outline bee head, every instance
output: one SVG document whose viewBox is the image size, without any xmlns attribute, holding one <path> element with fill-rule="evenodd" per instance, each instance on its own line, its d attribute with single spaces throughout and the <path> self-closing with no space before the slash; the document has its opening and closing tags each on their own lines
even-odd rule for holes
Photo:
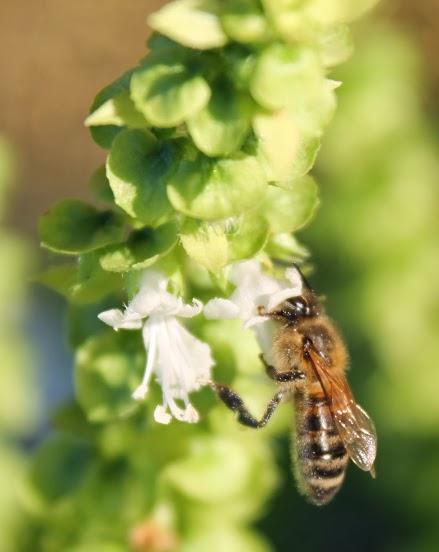
<svg viewBox="0 0 439 552">
<path fill-rule="evenodd" d="M 291 298 L 285 301 L 287 308 L 291 309 L 295 313 L 297 317 L 311 317 L 316 316 L 320 314 L 320 307 L 317 301 L 313 295 L 308 293 L 302 295 Z"/>
<path fill-rule="evenodd" d="M 306 290 L 302 295 L 292 297 L 284 301 L 278 313 L 279 316 L 291 322 L 296 322 L 301 319 L 306 318 L 312 318 L 321 315 L 321 307 L 316 298 L 313 294 Z"/>
</svg>

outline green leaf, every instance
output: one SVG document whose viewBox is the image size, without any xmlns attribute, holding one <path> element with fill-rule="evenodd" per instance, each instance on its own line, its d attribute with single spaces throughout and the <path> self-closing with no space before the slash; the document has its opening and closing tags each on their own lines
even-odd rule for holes
<svg viewBox="0 0 439 552">
<path fill-rule="evenodd" d="M 101 211 L 79 200 L 63 200 L 52 207 L 39 219 L 39 231 L 43 246 L 55 252 L 69 254 L 77 254 L 94 250 L 104 246 L 121 240 L 124 232 L 123 219 L 112 211 Z"/>
<path fill-rule="evenodd" d="M 85 121 L 85 125 L 90 127 L 95 126 L 115 125 L 116 126 L 126 126 L 136 128 L 142 128 L 147 125 L 147 122 L 141 113 L 136 108 L 130 96 L 129 90 L 125 90 L 119 94 L 109 99 L 92 112 Z"/>
<path fill-rule="evenodd" d="M 181 242 L 187 254 L 194 260 L 209 270 L 213 272 L 227 265 L 229 261 L 229 247 L 223 223 L 209 223 L 192 220 L 185 227 L 180 235 Z"/>
<path fill-rule="evenodd" d="M 93 113 L 108 101 L 126 91 L 129 90 L 130 82 L 133 68 L 125 73 L 119 78 L 99 92 L 95 98 L 90 109 L 90 113 Z M 113 124 L 95 127 L 90 127 L 90 131 L 93 139 L 100 146 L 106 149 L 109 149 L 115 136 L 121 131 L 121 127 Z"/>
<path fill-rule="evenodd" d="M 171 177 L 168 184 L 168 196 L 175 209 L 189 216 L 206 220 L 221 219 L 245 212 L 259 204 L 265 195 L 266 187 L 266 180 L 262 169 L 256 158 L 242 154 L 238 154 L 228 159 L 211 159 L 201 156 L 194 160 L 183 160 L 176 171 Z"/>
<path fill-rule="evenodd" d="M 322 63 L 325 67 L 334 67 L 346 61 L 351 55 L 353 51 L 353 42 L 349 27 L 343 25 L 339 25 L 322 31 L 319 37 L 319 46 Z"/>
<path fill-rule="evenodd" d="M 298 148 L 295 161 L 291 170 L 289 179 L 292 181 L 296 180 L 306 175 L 313 167 L 320 147 L 321 141 L 318 137 L 302 135 L 299 141 Z M 282 186 L 282 182 L 275 184 Z"/>
<path fill-rule="evenodd" d="M 233 262 L 253 257 L 264 247 L 268 236 L 269 227 L 263 217 L 254 212 L 249 212 L 234 220 L 229 220 L 227 225 L 226 232 L 229 244 L 229 262 Z"/>
<path fill-rule="evenodd" d="M 219 19 L 216 14 L 218 6 L 217 2 L 210 0 L 177 0 L 166 5 L 148 18 L 148 23 L 151 29 L 155 30 L 185 46 L 192 48 L 201 50 L 220 47 L 224 46 L 227 42 L 227 37 L 222 28 Z"/>
<path fill-rule="evenodd" d="M 243 215 L 222 221 L 214 222 L 188 221 L 180 235 L 182 244 L 188 255 L 211 272 L 215 272 L 232 262 L 248 258 L 253 256 L 264 247 L 268 233 L 268 225 L 262 216 L 251 212 Z"/>
<path fill-rule="evenodd" d="M 250 465 L 246 456 L 244 447 L 240 446 L 236 440 L 219 436 L 206 436 L 192 440 L 190 453 L 185 457 L 168 465 L 162 475 L 163 479 L 181 492 L 185 496 L 207 505 L 221 501 L 231 500 L 240 494 L 249 477 Z M 228 462 L 229 458 L 234 458 L 233 463 Z M 206 489 L 210 490 L 206 494 Z"/>
<path fill-rule="evenodd" d="M 240 525 L 221 524 L 222 523 L 208 524 L 198 527 L 185 538 L 181 548 L 179 552 L 221 552 L 225 551 L 230 552 L 240 552 L 244 551 L 259 552 L 269 552 L 273 550 L 271 545 L 255 532 L 241 527 Z M 217 517 L 218 514 L 215 512 L 211 515 Z"/>
<path fill-rule="evenodd" d="M 257 43 L 267 41 L 271 35 L 270 28 L 257 0 L 228 0 L 225 4 L 222 12 L 221 19 L 222 26 L 229 37 L 235 41 L 245 43 Z"/>
<path fill-rule="evenodd" d="M 155 227 L 167 221 L 172 213 L 172 207 L 168 200 L 166 192 L 166 183 L 176 161 L 176 153 L 170 143 L 159 143 L 149 131 L 131 129 L 122 131 L 114 140 L 107 162 L 107 176 L 117 204 L 128 213 L 131 217 L 140 219 L 144 224 Z"/>
<path fill-rule="evenodd" d="M 126 272 L 132 269 L 137 270 L 146 268 L 152 265 L 160 258 L 168 253 L 177 244 L 177 233 L 178 227 L 176 223 L 170 222 L 155 229 L 147 228 L 132 232 L 128 239 L 125 243 L 107 247 L 100 256 L 100 263 L 103 269 L 107 271 L 118 272 Z"/>
<path fill-rule="evenodd" d="M 75 362 L 75 384 L 78 401 L 92 423 L 106 422 L 132 415 L 138 408 L 138 403 L 131 397 L 132 393 L 141 380 L 144 363 L 144 355 L 139 332 L 117 332 L 109 331 L 104 334 L 91 338 L 77 350 Z"/>
<path fill-rule="evenodd" d="M 318 205 L 318 188 L 314 181 L 311 177 L 305 177 L 290 183 L 289 190 L 280 188 L 273 186 L 269 186 L 261 212 L 268 222 L 272 232 L 277 233 L 293 232 L 301 228 L 307 224 L 313 216 Z"/>
<path fill-rule="evenodd" d="M 224 60 L 225 64 L 224 70 L 237 90 L 244 91 L 247 95 L 257 58 L 256 55 L 248 49 L 238 44 L 232 44 L 227 49 L 227 54 Z"/>
<path fill-rule="evenodd" d="M 107 179 L 105 165 L 101 165 L 93 174 L 90 180 L 89 184 L 92 191 L 96 198 L 101 201 L 109 204 L 114 205 L 114 195 L 111 189 L 108 178 Z"/>
<path fill-rule="evenodd" d="M 358 18 L 377 4 L 378 0 L 360 0 L 353 2 L 350 0 L 312 0 L 306 4 L 305 9 L 306 13 L 315 20 L 317 24 L 327 26 L 342 23 L 348 23 Z"/>
<path fill-rule="evenodd" d="M 259 124 L 257 129 L 254 123 L 255 133 L 259 136 L 259 140 L 256 146 L 256 152 L 269 182 L 274 183 L 276 186 L 288 188 L 291 182 L 304 176 L 311 170 L 315 162 L 321 143 L 321 138 L 314 136 L 308 136 L 302 132 L 297 138 L 296 145 L 293 141 L 293 128 L 289 128 L 290 136 L 290 141 L 287 140 L 288 130 L 283 134 L 284 138 L 284 144 L 281 139 L 281 136 L 274 131 L 277 125 L 276 122 L 267 121 L 267 125 L 263 124 Z M 281 124 L 278 125 L 279 131 L 281 131 Z M 291 149 L 287 147 L 289 143 Z M 265 136 L 265 140 L 261 139 Z"/>
<path fill-rule="evenodd" d="M 301 244 L 297 240 L 292 234 L 284 233 L 275 234 L 270 237 L 266 246 L 265 247 L 265 251 L 269 256 L 270 258 L 286 262 L 290 264 L 292 263 L 301 261 L 309 256 L 309 251 Z"/>
<path fill-rule="evenodd" d="M 306 6 L 309 2 L 304 2 L 300 0 L 261 0 L 264 10 L 274 29 L 281 39 L 286 42 L 293 43 L 313 43 L 319 35 L 321 31 L 320 27 L 306 11 Z"/>
<path fill-rule="evenodd" d="M 310 48 L 297 45 L 274 44 L 263 50 L 258 59 L 251 82 L 250 89 L 255 100 L 263 107 L 269 110 L 276 110 L 286 107 L 295 119 L 298 127 L 308 134 L 320 135 L 324 125 L 328 122 L 335 108 L 334 84 L 326 79 L 317 53 Z"/>
<path fill-rule="evenodd" d="M 84 441 L 67 434 L 57 434 L 49 437 L 38 449 L 31 464 L 27 483 L 33 496 L 43 508 L 56 504 L 60 500 L 77 490 L 85 476 L 92 459 L 92 452 L 90 448 Z"/>
<path fill-rule="evenodd" d="M 109 274 L 103 270 L 99 264 L 99 252 L 83 255 L 79 258 L 79 262 L 60 265 L 50 268 L 36 277 L 35 280 L 69 299 L 71 302 L 79 304 L 86 304 L 95 302 L 105 297 L 120 288 L 121 282 L 120 278 L 115 274 Z"/>
<path fill-rule="evenodd" d="M 259 104 L 269 110 L 281 109 L 290 103 L 290 96 L 301 98 L 309 89 L 314 89 L 320 77 L 318 61 L 314 52 L 309 48 L 297 45 L 274 44 L 265 48 L 261 53 L 257 61 L 251 84 L 251 93 Z"/>
<path fill-rule="evenodd" d="M 92 336 L 100 334 L 108 330 L 108 327 L 103 325 L 98 318 L 98 314 L 113 307 L 114 305 L 114 296 L 105 300 L 93 301 L 92 303 L 84 304 L 69 302 L 67 309 L 67 330 L 68 344 L 72 349 L 76 349 Z M 120 279 L 119 281 L 118 290 L 122 288 L 124 282 Z"/>
<path fill-rule="evenodd" d="M 236 93 L 227 82 L 222 84 L 218 82 L 214 87 L 214 92 L 208 105 L 187 121 L 189 133 L 200 151 L 209 156 L 227 156 L 233 153 L 241 147 L 250 129 L 250 118 L 252 110 L 252 102 L 249 97 L 241 93 Z"/>
<path fill-rule="evenodd" d="M 209 86 L 203 77 L 195 72 L 190 71 L 184 64 L 177 61 L 171 61 L 165 62 L 160 59 L 152 59 L 135 71 L 131 81 L 131 96 L 136 107 L 153 126 L 169 128 L 179 125 L 205 107 L 209 100 L 211 92 Z"/>
<path fill-rule="evenodd" d="M 269 181 L 282 181 L 290 179 L 298 153 L 300 140 L 299 133 L 295 119 L 288 110 L 284 109 L 273 113 L 260 113 L 254 117 L 253 124 L 254 131 L 258 139 L 259 150 L 265 163 L 267 177 Z"/>
</svg>

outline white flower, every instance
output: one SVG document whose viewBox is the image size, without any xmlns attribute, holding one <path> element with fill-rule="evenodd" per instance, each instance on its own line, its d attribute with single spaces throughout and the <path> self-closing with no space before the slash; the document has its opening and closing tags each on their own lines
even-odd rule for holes
<svg viewBox="0 0 439 552">
<path fill-rule="evenodd" d="M 266 311 L 271 311 L 285 300 L 291 297 L 301 295 L 303 288 L 303 280 L 297 268 L 290 268 L 285 271 L 285 280 L 280 280 L 269 276 L 263 273 L 259 261 L 251 260 L 238 263 L 233 266 L 229 275 L 229 279 L 236 287 L 229 299 L 215 298 L 211 300 L 205 305 L 204 312 L 205 317 L 209 319 L 229 319 L 240 318 L 246 327 L 252 327 L 263 352 L 267 362 L 271 362 L 271 350 L 273 335 L 275 327 L 271 320 L 258 314 L 258 307 L 262 306 Z"/>
<path fill-rule="evenodd" d="M 188 318 L 198 315 L 202 309 L 202 303 L 194 299 L 192 305 L 184 304 L 181 298 L 167 292 L 168 279 L 161 273 L 154 270 L 147 270 L 144 275 L 140 290 L 131 301 L 123 312 L 118 309 L 112 309 L 99 314 L 99 319 L 116 329 L 141 329 L 145 348 L 148 352 L 146 367 L 142 382 L 132 395 L 135 400 L 143 400 L 147 394 L 149 382 L 154 371 L 162 388 L 163 404 L 156 407 L 154 417 L 157 422 L 167 424 L 173 416 L 178 420 L 194 423 L 199 420 L 198 413 L 189 401 L 189 393 L 197 389 L 204 383 L 209 380 L 213 363 L 210 347 L 193 336 L 178 322 L 177 317 Z M 175 399 L 182 399 L 185 409 L 181 408 L 176 404 Z"/>
</svg>

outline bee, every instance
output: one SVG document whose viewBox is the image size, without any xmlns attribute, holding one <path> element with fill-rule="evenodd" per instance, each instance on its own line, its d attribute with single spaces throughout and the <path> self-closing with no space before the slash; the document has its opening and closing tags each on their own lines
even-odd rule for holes
<svg viewBox="0 0 439 552">
<path fill-rule="evenodd" d="M 303 284 L 301 295 L 289 298 L 270 312 L 259 306 L 259 314 L 275 321 L 277 327 L 271 353 L 272 363 L 268 364 L 261 355 L 268 376 L 277 383 L 278 389 L 260 420 L 251 415 L 240 396 L 227 386 L 216 383 L 211 384 L 219 397 L 229 409 L 237 413 L 237 422 L 250 427 L 260 428 L 265 426 L 280 403 L 286 399 L 292 400 L 295 408 L 295 425 L 293 440 L 294 471 L 299 490 L 312 503 L 319 506 L 327 504 L 339 490 L 344 480 L 349 458 L 360 468 L 375 477 L 374 464 L 377 447 L 376 431 L 369 415 L 356 403 L 346 378 L 348 356 L 342 339 L 334 324 L 325 313 L 321 302 L 301 274 Z"/>
</svg>

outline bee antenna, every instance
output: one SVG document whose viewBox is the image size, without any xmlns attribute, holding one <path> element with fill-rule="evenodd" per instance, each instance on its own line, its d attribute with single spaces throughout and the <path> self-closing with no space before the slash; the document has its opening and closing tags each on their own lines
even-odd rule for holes
<svg viewBox="0 0 439 552">
<path fill-rule="evenodd" d="M 313 290 L 309 282 L 304 275 L 299 266 L 295 263 L 293 263 L 293 265 L 299 273 L 302 279 L 304 286 L 308 291 L 313 292 Z"/>
</svg>

